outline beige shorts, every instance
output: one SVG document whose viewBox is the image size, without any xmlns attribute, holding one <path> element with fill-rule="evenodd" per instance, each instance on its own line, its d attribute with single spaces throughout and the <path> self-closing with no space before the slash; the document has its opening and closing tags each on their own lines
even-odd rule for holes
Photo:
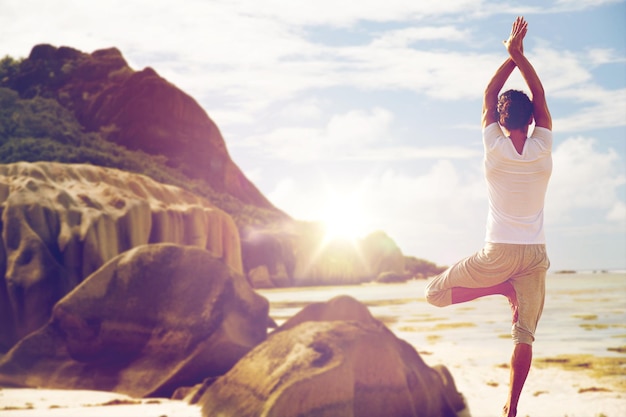
<svg viewBox="0 0 626 417">
<path fill-rule="evenodd" d="M 536 328 L 542 312 L 545 298 L 545 277 L 550 264 L 544 244 L 524 245 L 520 244 L 486 243 L 483 249 L 475 254 L 462 260 L 449 268 L 441 274 L 433 278 L 426 288 L 426 297 L 429 303 L 442 307 L 451 304 L 451 288 L 455 287 L 474 288 L 481 288 L 494 286 L 508 280 L 512 283 L 516 293 L 518 304 L 518 319 L 513 324 L 511 333 L 515 344 L 520 343 L 532 344 Z"/>
</svg>

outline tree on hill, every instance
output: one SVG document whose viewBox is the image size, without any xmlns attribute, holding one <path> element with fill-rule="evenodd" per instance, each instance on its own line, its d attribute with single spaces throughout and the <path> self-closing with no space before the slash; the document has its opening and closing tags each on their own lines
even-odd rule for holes
<svg viewBox="0 0 626 417">
<path fill-rule="evenodd" d="M 22 60 L 17 60 L 7 55 L 0 60 L 0 83 L 6 83 L 9 79 L 13 77 L 17 74 L 19 70 L 19 66 Z"/>
</svg>

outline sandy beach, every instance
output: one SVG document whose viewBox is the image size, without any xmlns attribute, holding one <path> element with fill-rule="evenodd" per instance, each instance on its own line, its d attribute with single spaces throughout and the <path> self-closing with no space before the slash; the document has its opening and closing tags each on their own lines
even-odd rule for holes
<svg viewBox="0 0 626 417">
<path fill-rule="evenodd" d="M 534 345 L 534 362 L 520 402 L 518 416 L 523 417 L 618 417 L 626 415 L 626 289 L 626 273 L 602 273 L 552 274 L 548 276 L 546 304 Z M 429 365 L 444 364 L 451 370 L 458 389 L 467 399 L 471 415 L 475 417 L 497 417 L 506 398 L 509 373 L 508 364 L 511 352 L 509 307 L 504 297 L 491 297 L 441 309 L 428 305 L 422 296 L 426 281 L 422 280 L 399 284 L 372 284 L 356 286 L 296 288 L 259 291 L 271 302 L 271 315 L 279 324 L 310 302 L 325 301 L 336 295 L 348 294 L 365 303 L 373 314 L 393 330 L 396 335 L 412 344 Z M 0 415 L 9 417 L 62 416 L 102 417 L 107 416 L 193 417 L 201 415 L 199 408 L 180 401 L 165 399 L 134 399 L 119 394 L 103 392 L 2 388 L 0 392 Z"/>
</svg>

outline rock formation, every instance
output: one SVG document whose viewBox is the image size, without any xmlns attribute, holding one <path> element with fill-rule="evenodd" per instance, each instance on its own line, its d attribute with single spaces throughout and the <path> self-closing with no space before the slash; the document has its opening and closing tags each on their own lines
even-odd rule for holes
<svg viewBox="0 0 626 417">
<path fill-rule="evenodd" d="M 137 397 L 156 395 L 169 396 L 177 386 L 196 384 L 206 377 L 224 374 L 241 357 L 266 337 L 268 317 L 268 302 L 252 290 L 245 279 L 207 251 L 197 247 L 168 244 L 141 245 L 112 259 L 56 304 L 48 324 L 20 341 L 0 362 L 0 385 L 74 389 L 88 389 L 114 391 Z"/>
<path fill-rule="evenodd" d="M 379 320 L 373 317 L 367 306 L 350 296 L 344 295 L 339 295 L 325 302 L 315 302 L 307 305 L 295 315 L 283 323 L 280 327 L 275 330 L 275 333 L 291 329 L 302 323 L 312 321 L 318 322 L 325 321 L 357 321 L 363 324 L 380 327 L 382 325 Z"/>
<path fill-rule="evenodd" d="M 42 43 L 32 48 L 30 56 L 21 62 L 18 73 L 3 84 L 19 92 L 21 97 L 28 98 L 38 95 L 56 99 L 65 107 L 73 111 L 81 125 L 88 131 L 101 132 L 110 140 L 133 150 L 141 150 L 147 153 L 166 156 L 168 165 L 179 170 L 191 178 L 206 181 L 216 191 L 232 195 L 244 203 L 271 209 L 279 213 L 246 177 L 230 158 L 219 129 L 194 99 L 161 77 L 150 67 L 137 72 L 129 67 L 119 50 L 115 48 L 97 50 L 90 54 L 68 47 L 56 47 Z"/>
<path fill-rule="evenodd" d="M 248 353 L 227 373 L 208 386 L 199 399 L 204 416 L 245 417 L 345 416 L 362 417 L 392 416 L 397 417 L 457 417 L 457 412 L 465 407 L 463 397 L 457 392 L 449 372 L 443 367 L 435 369 L 426 365 L 414 348 L 396 337 L 381 323 L 371 317 L 365 306 L 347 296 L 305 309 L 269 336 L 267 340 Z"/>
<path fill-rule="evenodd" d="M 142 244 L 166 242 L 197 246 L 207 250 L 235 271 L 242 273 L 242 264 L 238 230 L 230 216 L 203 199 L 175 187 L 163 185 L 143 176 L 95 166 L 48 163 L 17 163 L 0 166 L 0 201 L 2 238 L 0 244 L 0 350 L 5 351 L 21 338 L 46 323 L 54 304 L 89 275 L 118 254 Z"/>
</svg>

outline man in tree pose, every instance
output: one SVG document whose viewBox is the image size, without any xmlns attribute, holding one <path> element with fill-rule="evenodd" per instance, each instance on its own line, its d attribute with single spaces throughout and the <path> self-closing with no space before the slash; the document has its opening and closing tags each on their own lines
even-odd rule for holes
<svg viewBox="0 0 626 417">
<path fill-rule="evenodd" d="M 485 178 L 487 182 L 489 206 L 485 244 L 482 250 L 454 265 L 431 281 L 426 289 L 426 296 L 429 303 L 440 307 L 468 301 L 488 295 L 500 294 L 507 297 L 512 309 L 513 320 L 512 335 L 514 346 L 511 362 L 509 395 L 503 410 L 503 416 L 516 416 L 519 398 L 530 368 L 535 330 L 543 309 L 545 290 L 545 278 L 549 263 L 546 251 L 543 223 L 544 199 L 552 169 L 552 123 L 541 81 L 523 51 L 523 40 L 527 31 L 527 22 L 519 16 L 513 24 L 510 36 L 504 43 L 509 55 L 493 76 L 484 93 L 482 118 Z M 498 97 L 499 92 L 517 66 L 532 95 L 532 101 L 522 91 L 508 90 Z M 528 132 L 534 118 L 535 126 L 529 138 Z"/>
</svg>

